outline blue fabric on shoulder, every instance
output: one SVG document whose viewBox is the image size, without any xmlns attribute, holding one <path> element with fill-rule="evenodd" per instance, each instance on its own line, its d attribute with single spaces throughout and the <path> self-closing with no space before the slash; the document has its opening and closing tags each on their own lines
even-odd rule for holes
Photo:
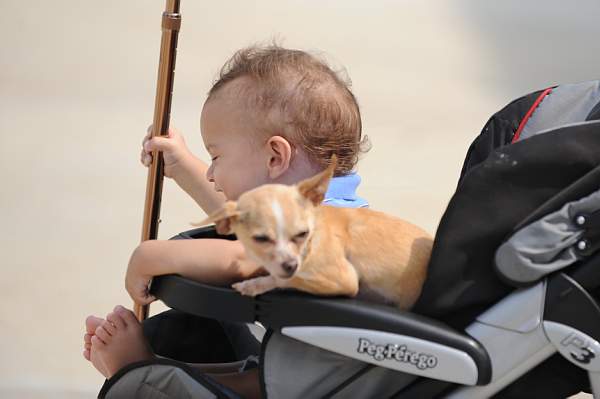
<svg viewBox="0 0 600 399">
<path fill-rule="evenodd" d="M 356 190 L 361 181 L 360 176 L 355 173 L 351 174 L 332 178 L 325 196 L 323 204 L 333 206 L 355 208 L 368 207 L 368 202 L 364 199 L 356 195 Z"/>
</svg>

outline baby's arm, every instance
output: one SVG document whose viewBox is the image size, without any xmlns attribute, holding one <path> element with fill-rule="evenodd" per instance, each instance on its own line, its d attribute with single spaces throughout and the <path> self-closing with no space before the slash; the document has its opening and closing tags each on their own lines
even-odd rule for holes
<svg viewBox="0 0 600 399">
<path fill-rule="evenodd" d="M 194 280 L 213 285 L 230 285 L 235 282 L 261 274 L 263 269 L 247 259 L 243 247 L 239 242 L 220 239 L 201 239 L 197 240 L 152 240 L 141 243 L 133 253 L 129 263 L 126 278 L 126 288 L 133 300 L 141 304 L 151 303 L 154 299 L 148 292 L 148 284 L 153 276 L 168 274 L 178 274 Z"/>
<path fill-rule="evenodd" d="M 220 193 L 215 192 L 213 185 L 206 179 L 206 173 L 208 166 L 202 161 L 193 155 L 186 146 L 183 136 L 175 129 L 169 128 L 168 133 L 168 137 L 150 137 L 152 125 L 143 141 L 141 160 L 145 166 L 149 166 L 152 160 L 151 152 L 155 150 L 163 152 L 164 166 L 164 170 L 165 176 L 173 178 L 180 187 L 190 195 L 207 214 L 210 214 L 221 207 L 225 200 L 224 196 Z"/>
</svg>

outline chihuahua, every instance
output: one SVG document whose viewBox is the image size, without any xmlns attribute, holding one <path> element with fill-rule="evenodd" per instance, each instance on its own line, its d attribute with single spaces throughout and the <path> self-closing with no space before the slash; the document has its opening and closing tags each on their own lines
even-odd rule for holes
<svg viewBox="0 0 600 399">
<path fill-rule="evenodd" d="M 425 279 L 432 246 L 432 239 L 424 230 L 410 223 L 383 213 L 364 208 L 338 208 L 321 204 L 323 200 L 336 165 L 335 155 L 329 167 L 322 172 L 295 185 L 267 184 L 242 194 L 237 202 L 227 201 L 222 208 L 211 215 L 202 224 L 215 223 L 219 234 L 235 234 L 245 248 L 248 257 L 266 270 L 268 275 L 252 278 L 232 285 L 243 295 L 255 296 L 276 288 L 291 288 L 318 295 L 333 296 L 342 295 L 367 299 L 394 305 L 402 309 L 409 309 L 418 299 Z"/>
</svg>

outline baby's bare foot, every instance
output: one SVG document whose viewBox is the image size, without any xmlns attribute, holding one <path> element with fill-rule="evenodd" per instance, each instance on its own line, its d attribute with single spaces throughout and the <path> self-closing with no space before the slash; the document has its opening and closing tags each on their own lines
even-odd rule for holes
<svg viewBox="0 0 600 399">
<path fill-rule="evenodd" d="M 105 322 L 105 320 L 94 316 L 88 316 L 85 323 L 86 325 L 86 333 L 84 336 L 84 349 L 83 356 L 92 363 L 95 368 L 103 375 L 106 376 L 107 374 L 106 368 L 100 359 L 92 351 L 93 342 L 100 340 L 96 335 L 97 331 L 101 329 L 101 325 Z"/>
<path fill-rule="evenodd" d="M 86 332 L 84 335 L 84 348 L 83 355 L 86 360 L 90 361 L 91 338 L 94 334 L 97 327 L 101 325 L 104 320 L 98 317 L 92 316 L 88 316 L 85 321 Z"/>
<path fill-rule="evenodd" d="M 140 323 L 132 312 L 121 306 L 116 306 L 114 311 L 108 314 L 106 321 L 96 328 L 95 335 L 90 338 L 92 344 L 90 357 L 95 366 L 107 379 L 113 375 L 120 369 L 128 364 L 139 361 L 151 359 L 154 357 L 145 340 Z"/>
</svg>

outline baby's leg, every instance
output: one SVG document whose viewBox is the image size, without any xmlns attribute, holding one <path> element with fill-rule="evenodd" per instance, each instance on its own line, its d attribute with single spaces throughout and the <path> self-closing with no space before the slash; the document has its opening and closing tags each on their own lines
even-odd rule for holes
<svg viewBox="0 0 600 399">
<path fill-rule="evenodd" d="M 107 378 L 109 378 L 125 365 L 139 361 L 152 359 L 154 356 L 147 344 L 143 335 L 141 325 L 133 313 L 121 306 L 117 306 L 111 314 L 107 315 L 107 320 L 103 321 L 101 325 L 97 327 L 94 334 L 91 338 L 91 347 L 90 358 L 95 367 Z"/>
</svg>

